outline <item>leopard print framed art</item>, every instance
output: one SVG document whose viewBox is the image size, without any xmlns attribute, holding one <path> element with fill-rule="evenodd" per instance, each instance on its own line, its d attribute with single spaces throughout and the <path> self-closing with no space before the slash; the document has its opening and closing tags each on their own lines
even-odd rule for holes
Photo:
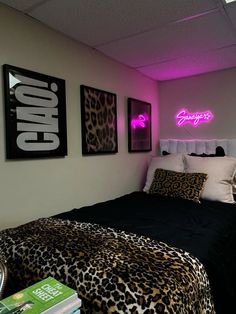
<svg viewBox="0 0 236 314">
<path fill-rule="evenodd" d="M 83 85 L 80 86 L 81 98 L 81 115 L 82 137 L 82 155 L 95 154 L 103 154 L 116 153 L 118 152 L 117 133 L 117 122 L 116 99 L 116 94 L 91 87 Z"/>
</svg>

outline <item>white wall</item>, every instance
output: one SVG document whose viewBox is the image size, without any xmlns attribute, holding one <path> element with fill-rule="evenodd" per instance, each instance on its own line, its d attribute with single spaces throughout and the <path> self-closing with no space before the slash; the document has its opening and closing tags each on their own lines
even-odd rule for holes
<svg viewBox="0 0 236 314">
<path fill-rule="evenodd" d="M 66 80 L 67 122 L 68 156 L 64 158 L 20 160 L 5 160 L 4 102 L 2 74 L 0 78 L 0 113 L 1 119 L 0 128 L 0 195 L 1 199 L 0 212 L 0 229 L 17 225 L 39 217 L 49 216 L 72 208 L 105 200 L 139 189 L 141 186 L 149 153 L 128 153 L 127 130 L 127 97 L 137 98 L 152 103 L 153 139 L 153 148 L 155 152 L 158 134 L 157 119 L 157 83 L 143 76 L 134 70 L 119 64 L 97 52 L 64 36 L 21 14 L 4 6 L 0 5 L 0 59 L 1 65 L 6 63 Z M 82 156 L 81 150 L 80 83 L 112 92 L 117 94 L 118 134 L 118 153 L 114 155 L 94 156 Z"/>
<path fill-rule="evenodd" d="M 159 82 L 158 89 L 159 94 L 160 128 L 159 137 L 162 138 L 196 139 L 225 138 L 236 138 L 236 126 L 235 122 L 236 116 L 236 67 L 231 69 L 219 71 L 192 77 L 163 82 Z M 209 123 L 202 123 L 197 127 L 187 124 L 181 127 L 176 126 L 175 116 L 179 110 L 184 107 L 191 112 L 211 110 L 215 118 Z"/>
</svg>

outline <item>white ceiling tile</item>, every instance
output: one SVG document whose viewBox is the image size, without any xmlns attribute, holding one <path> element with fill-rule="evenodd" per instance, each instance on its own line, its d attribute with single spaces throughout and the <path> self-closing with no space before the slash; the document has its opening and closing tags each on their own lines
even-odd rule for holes
<svg viewBox="0 0 236 314">
<path fill-rule="evenodd" d="M 18 10 L 21 11 L 25 12 L 26 11 L 30 8 L 38 4 L 42 3 L 42 0 L 0 0 L 0 2 Z"/>
<path fill-rule="evenodd" d="M 236 43 L 236 34 L 219 12 L 213 12 L 215 13 L 192 20 L 179 23 L 141 34 L 136 36 L 97 47 L 98 50 L 111 57 L 121 62 L 134 67 L 142 66 L 170 59 L 174 59 L 178 57 L 191 55 L 211 49 L 219 48 L 231 44 Z"/>
<path fill-rule="evenodd" d="M 184 77 L 215 71 L 229 68 L 236 67 L 236 45 L 228 47 L 205 53 L 194 56 L 181 58 L 178 59 L 140 68 L 138 70 L 142 73 L 149 77 L 153 78 L 155 80 L 169 80 Z"/>
<path fill-rule="evenodd" d="M 234 25 L 235 29 L 236 32 L 236 2 L 230 4 L 226 6 L 225 5 L 225 9 L 230 19 L 232 24 Z"/>
<path fill-rule="evenodd" d="M 117 39 L 129 37 L 131 35 L 140 33 L 179 19 L 198 14 L 207 10 L 211 10 L 216 8 L 216 2 L 213 0 L 206 0 L 202 1 L 196 0 L 121 0 L 104 0 L 100 1 L 96 0 L 51 0 L 33 10 L 30 15 L 55 28 L 65 33 L 69 33 L 71 37 L 90 45 L 94 46 L 103 43 L 113 41 Z"/>
<path fill-rule="evenodd" d="M 234 67 L 236 59 L 235 47 L 236 43 L 236 3 L 225 4 L 224 0 L 99 0 L 0 0 L 0 2 L 11 6 L 24 13 L 29 15 L 54 29 L 99 51 L 117 61 L 135 68 L 154 79 L 169 79 L 183 76 L 192 75 L 224 68 Z M 233 54 L 229 46 L 233 47 Z"/>
</svg>

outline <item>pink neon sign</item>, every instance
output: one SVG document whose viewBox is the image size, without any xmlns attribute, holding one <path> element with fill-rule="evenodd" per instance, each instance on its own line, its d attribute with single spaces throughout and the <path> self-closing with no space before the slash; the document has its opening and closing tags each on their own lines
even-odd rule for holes
<svg viewBox="0 0 236 314">
<path fill-rule="evenodd" d="M 144 113 L 145 114 L 139 114 L 137 118 L 133 118 L 131 121 L 131 125 L 133 129 L 136 129 L 137 127 L 141 128 L 145 128 L 146 126 L 145 122 L 148 120 L 147 117 L 148 116 Z"/>
<path fill-rule="evenodd" d="M 213 115 L 211 111 L 197 112 L 193 113 L 189 113 L 186 109 L 182 109 L 176 116 L 177 124 L 179 126 L 181 126 L 187 123 L 191 123 L 193 126 L 197 126 L 201 123 L 205 122 L 209 122 L 213 119 Z"/>
</svg>

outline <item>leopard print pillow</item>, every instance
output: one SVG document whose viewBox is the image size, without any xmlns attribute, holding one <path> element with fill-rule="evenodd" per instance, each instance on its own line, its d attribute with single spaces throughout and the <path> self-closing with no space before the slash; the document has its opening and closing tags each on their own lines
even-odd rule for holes
<svg viewBox="0 0 236 314">
<path fill-rule="evenodd" d="M 166 196 L 177 197 L 195 201 L 195 202 L 199 202 L 199 199 L 203 190 L 205 181 L 207 180 L 207 174 L 201 173 L 187 173 L 161 169 L 157 168 L 155 171 L 154 178 L 150 187 L 149 192 L 151 194 L 158 194 Z"/>
</svg>

